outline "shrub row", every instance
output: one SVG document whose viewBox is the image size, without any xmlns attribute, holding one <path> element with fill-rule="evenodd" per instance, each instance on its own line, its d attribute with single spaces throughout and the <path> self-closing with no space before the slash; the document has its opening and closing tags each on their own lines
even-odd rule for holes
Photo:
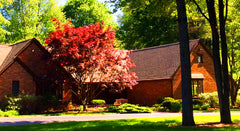
<svg viewBox="0 0 240 131">
<path fill-rule="evenodd" d="M 141 107 L 137 105 L 126 103 L 118 106 L 110 106 L 106 109 L 110 112 L 125 113 L 150 113 L 153 111 L 148 107 Z"/>
<path fill-rule="evenodd" d="M 182 100 L 176 100 L 170 97 L 161 97 L 157 99 L 157 102 L 158 104 L 153 105 L 153 110 L 160 111 L 166 111 L 177 112 L 181 111 L 181 106 L 182 108 L 181 101 Z"/>
<path fill-rule="evenodd" d="M 99 105 L 104 105 L 106 103 L 105 100 L 99 99 L 94 99 L 93 101 L 92 99 L 92 104 L 96 105 L 94 106 Z"/>
<path fill-rule="evenodd" d="M 8 117 L 15 116 L 19 115 L 19 112 L 15 110 L 10 110 L 5 112 L 0 110 L 0 117 Z"/>
<path fill-rule="evenodd" d="M 26 95 L 20 94 L 22 95 L 14 96 L 5 96 L 5 98 L 1 100 L 1 105 L 0 103 L 1 110 L 5 111 L 14 110 L 18 111 L 21 114 L 26 114 L 37 113 L 41 112 L 45 110 L 50 110 L 48 109 L 54 108 L 54 109 L 59 107 L 60 105 L 60 104 L 57 97 L 50 95 L 40 96 L 30 95 Z"/>
</svg>

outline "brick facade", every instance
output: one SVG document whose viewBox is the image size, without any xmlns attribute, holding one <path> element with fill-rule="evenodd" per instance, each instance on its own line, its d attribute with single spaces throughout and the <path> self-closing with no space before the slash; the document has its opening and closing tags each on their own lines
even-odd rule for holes
<svg viewBox="0 0 240 131">
<path fill-rule="evenodd" d="M 179 67 L 173 75 L 172 77 L 167 80 L 157 80 L 141 81 L 140 80 L 138 85 L 134 86 L 133 90 L 128 92 L 127 100 L 128 98 L 130 103 L 131 103 L 143 105 L 152 105 L 156 103 L 156 99 L 159 97 L 165 97 L 167 96 L 179 99 L 182 97 L 181 80 L 181 68 Z M 196 44 L 196 47 L 194 47 L 190 54 L 191 66 L 191 73 L 194 74 L 201 74 L 204 76 L 203 81 L 203 93 L 217 91 L 216 83 L 214 74 L 214 70 L 213 59 L 211 55 L 206 49 L 207 48 L 203 46 L 199 43 L 200 44 Z M 201 55 L 203 63 L 198 63 L 198 56 Z"/>
<path fill-rule="evenodd" d="M 198 46 L 194 48 L 190 55 L 191 65 L 191 72 L 192 74 L 196 73 L 203 74 L 204 77 L 203 82 L 203 93 L 217 91 L 216 80 L 215 82 L 213 59 L 212 57 L 205 49 L 201 44 L 198 44 Z M 172 83 L 173 87 L 173 98 L 180 98 L 182 97 L 181 80 L 181 69 L 179 68 L 176 72 L 173 77 Z M 203 63 L 198 63 L 198 56 L 201 55 L 202 57 Z"/>
<path fill-rule="evenodd" d="M 0 77 L 0 99 L 4 98 L 5 94 L 6 95 L 12 94 L 12 81 L 18 80 L 19 82 L 19 91 L 28 94 L 34 94 L 36 91 L 36 85 L 34 81 L 32 76 L 17 62 L 14 62 Z"/>
<path fill-rule="evenodd" d="M 72 101 L 72 93 L 69 87 L 70 87 L 68 83 L 61 84 L 57 84 L 54 82 L 63 80 L 65 79 L 61 76 L 65 76 L 66 72 L 63 68 L 49 61 L 50 57 L 49 53 L 40 45 L 36 39 L 32 39 L 26 42 L 29 43 L 21 43 L 16 46 L 20 46 L 20 48 L 17 52 L 12 61 L 14 63 L 9 66 L 7 66 L 5 71 L 0 75 L 0 99 L 2 99 L 5 95 L 12 94 L 12 81 L 19 81 L 19 89 L 20 93 L 40 95 L 44 95 L 47 92 L 51 94 L 56 95 L 60 98 L 61 97 L 63 101 Z M 19 48 L 15 46 L 11 48 Z M 65 80 L 68 81 L 70 80 Z"/>
<path fill-rule="evenodd" d="M 152 80 L 150 81 L 140 81 L 138 85 L 134 86 L 134 88 L 133 89 L 128 91 L 127 96 L 128 99 L 130 103 L 138 104 L 143 105 L 152 105 L 156 103 L 156 99 L 161 96 L 162 97 L 171 97 L 172 95 L 171 84 L 171 80 Z"/>
</svg>

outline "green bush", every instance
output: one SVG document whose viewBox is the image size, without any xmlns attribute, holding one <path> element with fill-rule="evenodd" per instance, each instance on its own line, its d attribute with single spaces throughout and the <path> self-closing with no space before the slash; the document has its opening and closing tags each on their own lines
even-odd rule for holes
<svg viewBox="0 0 240 131">
<path fill-rule="evenodd" d="M 176 101 L 177 102 L 172 102 L 171 105 L 170 111 L 174 112 L 178 112 L 182 110 L 181 109 L 182 106 L 180 102 Z"/>
<path fill-rule="evenodd" d="M 161 104 L 155 104 L 152 106 L 153 110 L 158 111 L 168 111 L 177 112 L 181 111 L 181 106 L 182 108 L 181 101 L 182 100 L 176 100 L 170 97 L 164 97 L 166 98 L 160 97 L 159 100 L 159 102 L 162 101 Z"/>
<path fill-rule="evenodd" d="M 202 101 L 203 99 L 203 102 L 208 104 L 211 106 L 209 107 L 216 108 L 214 107 L 219 107 L 218 95 L 217 92 L 214 92 L 210 93 L 205 93 L 199 94 L 198 98 L 199 97 Z"/>
<path fill-rule="evenodd" d="M 193 105 L 197 105 L 202 106 L 204 102 L 203 101 L 202 99 L 194 99 L 192 100 L 193 104 Z"/>
<path fill-rule="evenodd" d="M 118 112 L 118 108 L 119 110 L 118 106 L 108 106 L 107 108 L 108 112 Z"/>
<path fill-rule="evenodd" d="M 240 106 L 240 96 L 237 96 L 236 101 L 236 105 L 239 106 Z"/>
<path fill-rule="evenodd" d="M 201 106 L 199 105 L 193 105 L 193 110 L 200 110 Z"/>
<path fill-rule="evenodd" d="M 44 109 L 44 110 L 57 109 L 60 107 L 61 103 L 59 101 L 58 97 L 49 93 L 46 93 L 43 97 L 43 101 L 42 102 L 45 108 Z"/>
<path fill-rule="evenodd" d="M 156 108 L 156 111 L 163 112 L 169 111 L 169 109 L 165 107 L 160 106 Z"/>
<path fill-rule="evenodd" d="M 164 101 L 165 97 L 161 97 L 157 98 L 157 104 L 160 104 Z"/>
<path fill-rule="evenodd" d="M 104 105 L 106 103 L 105 100 L 99 99 L 94 99 L 93 101 L 92 99 L 92 104 L 97 105 Z"/>
<path fill-rule="evenodd" d="M 1 101 L 1 109 L 4 111 L 12 110 L 16 110 L 21 114 L 28 114 L 41 112 L 48 109 L 52 108 L 56 109 L 55 108 L 59 107 L 60 103 L 58 101 L 57 97 L 49 95 L 47 96 L 41 97 L 43 96 L 38 96 L 25 94 L 21 94 L 17 96 L 4 96 L 6 97 L 2 100 Z"/>
<path fill-rule="evenodd" d="M 5 117 L 18 116 L 19 114 L 19 112 L 15 110 L 10 110 L 5 112 L 0 110 L 0 117 Z"/>
<path fill-rule="evenodd" d="M 210 109 L 210 105 L 209 104 L 205 104 L 200 108 L 203 110 L 208 110 L 209 107 Z"/>
<path fill-rule="evenodd" d="M 23 95 L 19 97 L 23 98 L 22 99 L 21 104 L 22 108 L 18 111 L 20 111 L 20 114 L 28 114 L 35 113 L 39 112 L 43 110 L 42 107 L 43 106 L 45 106 L 39 103 L 42 103 L 43 98 L 42 96 L 28 95 Z"/>
<path fill-rule="evenodd" d="M 80 105 L 79 107 L 79 111 L 83 111 L 83 105 Z"/>
<path fill-rule="evenodd" d="M 174 99 L 170 97 L 165 97 L 163 102 L 162 102 L 161 106 L 165 107 L 171 111 L 171 105 L 172 103 L 176 103 L 180 104 L 180 102 L 179 101 Z"/>
<path fill-rule="evenodd" d="M 4 99 L 2 99 L 1 104 L 1 108 L 3 111 L 12 110 L 20 110 L 22 108 L 21 104 L 22 98 L 18 97 L 4 96 Z"/>
<path fill-rule="evenodd" d="M 155 104 L 152 106 L 152 110 L 156 111 L 163 112 L 169 111 L 169 109 L 167 109 L 167 108 L 162 106 L 162 104 Z"/>
<path fill-rule="evenodd" d="M 151 107 L 156 107 L 156 108 L 161 106 L 163 104 L 155 104 Z"/>
<path fill-rule="evenodd" d="M 146 107 L 142 107 L 132 104 L 126 103 L 124 104 L 123 104 L 119 106 L 110 106 L 106 109 L 110 112 L 125 113 L 151 113 L 152 111 L 150 108 Z"/>
</svg>

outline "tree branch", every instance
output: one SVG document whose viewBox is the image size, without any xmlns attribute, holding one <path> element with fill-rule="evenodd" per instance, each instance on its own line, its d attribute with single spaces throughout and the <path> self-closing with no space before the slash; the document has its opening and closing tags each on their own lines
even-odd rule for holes
<svg viewBox="0 0 240 131">
<path fill-rule="evenodd" d="M 209 19 L 202 11 L 202 10 L 199 5 L 196 1 L 197 0 L 191 0 L 194 2 L 198 9 L 201 14 L 209 21 Z"/>
</svg>

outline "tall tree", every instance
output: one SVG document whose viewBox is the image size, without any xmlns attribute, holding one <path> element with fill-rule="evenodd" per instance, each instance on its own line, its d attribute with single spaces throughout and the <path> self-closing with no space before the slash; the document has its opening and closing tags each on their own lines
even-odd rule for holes
<svg viewBox="0 0 240 131">
<path fill-rule="evenodd" d="M 5 19 L 4 15 L 7 15 L 5 14 L 0 13 L 0 42 L 1 42 L 5 40 L 5 35 L 10 33 L 3 28 L 3 27 L 9 24 L 9 21 L 6 19 Z M 13 2 L 10 0 L 0 0 L 0 9 L 1 9 L 5 6 L 7 6 Z"/>
<path fill-rule="evenodd" d="M 48 34 L 48 32 L 55 30 L 55 26 L 54 24 L 51 20 L 51 18 L 55 17 L 63 22 L 67 21 L 65 19 L 64 13 L 60 10 L 62 9 L 57 5 L 55 0 L 14 0 L 12 4 L 7 5 L 5 4 L 0 10 L 2 14 L 4 14 L 5 19 L 9 21 L 11 23 L 8 25 L 2 25 L 1 27 L 5 29 L 10 33 L 5 35 L 6 39 L 1 42 L 10 43 L 15 43 L 15 42 L 27 39 L 34 37 L 38 39 L 43 43 L 45 37 L 46 38 Z"/>
<path fill-rule="evenodd" d="M 234 107 L 236 103 L 237 93 L 240 87 L 239 86 L 240 82 L 240 78 L 239 74 L 240 70 L 240 65 L 239 61 L 240 57 L 240 31 L 239 29 L 240 25 L 240 21 L 238 18 L 238 17 L 240 14 L 239 9 L 240 11 L 239 5 L 239 1 L 229 1 L 229 6 L 228 10 L 229 14 L 228 16 L 226 28 L 227 32 L 226 31 L 228 37 L 227 38 L 228 48 L 229 46 L 228 54 L 230 78 L 230 88 L 231 102 Z"/>
<path fill-rule="evenodd" d="M 191 126 L 195 125 L 195 123 L 193 119 L 193 115 L 192 98 L 191 79 L 191 71 L 190 56 L 189 45 L 188 28 L 186 12 L 185 0 L 176 0 L 177 4 L 178 17 L 179 29 L 180 49 L 181 67 L 182 87 L 182 125 L 185 126 Z"/>
<path fill-rule="evenodd" d="M 114 21 L 113 20 L 112 15 L 108 8 L 106 4 L 100 3 L 99 1 L 95 0 L 68 0 L 68 1 L 65 6 L 64 4 L 63 10 L 65 13 L 66 17 L 71 19 L 74 26 L 77 27 L 85 26 L 98 22 L 104 21 L 104 23 L 106 26 L 110 26 L 115 29 L 117 26 L 116 22 Z"/>
<path fill-rule="evenodd" d="M 110 28 L 105 28 L 103 23 L 101 24 L 99 23 L 77 28 L 72 27 L 67 24 L 61 25 L 61 23 L 57 21 L 58 27 L 57 25 L 56 31 L 51 32 L 49 37 L 46 38 L 46 42 L 51 48 L 51 53 L 53 57 L 53 61 L 56 61 L 62 65 L 76 80 L 74 84 L 78 87 L 78 90 L 73 93 L 77 94 L 85 109 L 87 104 L 100 92 L 105 88 L 109 88 L 115 91 L 120 91 L 127 87 L 131 88 L 133 85 L 137 84 L 136 80 L 136 73 L 132 72 L 130 74 L 129 70 L 134 64 L 130 59 L 129 52 L 124 50 L 114 49 L 113 46 L 115 36 L 115 32 Z"/>
<path fill-rule="evenodd" d="M 122 43 L 122 47 L 128 49 L 142 48 L 155 46 L 162 45 L 168 43 L 172 43 L 177 41 L 177 37 L 178 31 L 176 19 L 177 19 L 176 2 L 173 0 L 139 0 L 135 1 L 129 0 L 110 0 L 110 2 L 114 3 L 116 8 L 121 8 L 124 15 L 120 18 L 119 23 L 119 28 L 116 36 Z M 189 35 L 190 39 L 194 39 L 198 38 L 203 35 L 206 32 L 202 30 L 205 24 L 202 24 L 203 20 L 200 19 L 200 17 L 191 17 L 196 14 L 198 14 L 193 11 L 189 13 L 191 6 L 187 6 L 188 8 L 188 12 L 191 16 L 188 15 L 189 23 Z M 197 18 L 198 22 L 195 22 Z"/>
<path fill-rule="evenodd" d="M 197 0 L 193 0 L 196 5 L 197 5 L 198 9 L 203 16 L 207 19 L 211 27 L 212 35 L 212 43 L 213 49 L 214 65 L 215 75 L 218 91 L 219 101 L 220 107 L 221 123 L 231 123 L 231 118 L 229 104 L 229 84 L 228 73 L 227 52 L 227 46 L 226 42 L 225 25 L 227 17 L 228 1 L 229 0 L 226 0 L 226 3 L 224 7 L 223 1 L 224 0 L 218 0 L 219 17 L 220 29 L 220 38 L 219 36 L 219 31 L 217 21 L 216 9 L 215 4 L 215 0 L 206 0 L 207 9 L 209 17 L 206 16 L 196 1 Z M 220 57 L 220 39 L 221 39 L 222 60 L 221 64 Z M 225 11 L 225 17 L 224 14 L 224 8 L 225 8 L 226 13 Z"/>
<path fill-rule="evenodd" d="M 151 6 L 144 5 L 146 6 L 139 8 L 138 8 L 134 10 L 129 10 L 127 7 L 123 8 L 124 15 L 121 18 L 119 22 L 121 23 L 117 32 L 117 38 L 122 41 L 123 47 L 126 49 L 144 48 L 149 47 L 161 45 L 168 43 L 172 43 L 176 41 L 177 41 L 177 32 L 176 34 L 177 29 L 176 18 L 175 16 L 170 16 L 171 12 L 164 11 L 163 10 L 161 14 L 155 14 L 151 13 Z M 153 3 L 148 3 L 151 4 Z"/>
<path fill-rule="evenodd" d="M 130 49 L 141 48 L 156 46 L 177 41 L 177 33 L 176 13 L 173 9 L 176 7 L 176 3 L 172 0 L 167 1 L 159 0 L 143 0 L 133 1 L 125 0 L 127 1 L 121 0 L 114 0 L 110 1 L 113 2 L 117 8 L 121 8 L 124 14 L 120 19 L 119 29 L 116 36 L 122 43 L 122 47 L 126 49 Z M 172 8 L 169 8 L 171 4 Z"/>
</svg>

